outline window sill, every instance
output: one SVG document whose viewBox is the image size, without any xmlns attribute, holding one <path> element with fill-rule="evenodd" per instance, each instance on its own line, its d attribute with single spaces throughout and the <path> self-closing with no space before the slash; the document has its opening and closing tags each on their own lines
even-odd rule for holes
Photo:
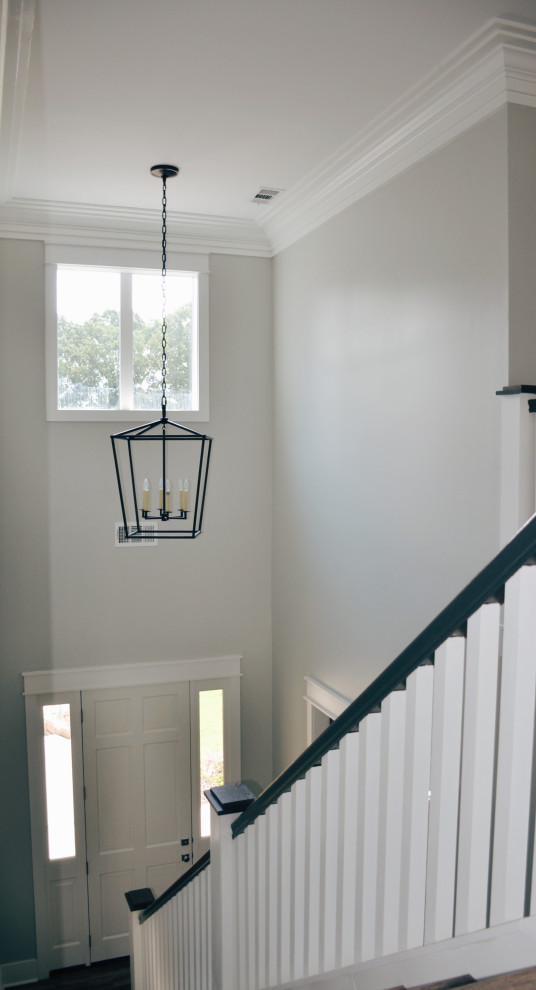
<svg viewBox="0 0 536 990">
<path fill-rule="evenodd" d="M 51 422 L 72 422 L 76 421 L 95 422 L 114 422 L 139 423 L 157 421 L 161 416 L 161 410 L 135 410 L 64 409 L 48 411 L 47 420 Z M 209 422 L 208 410 L 176 410 L 168 409 L 167 418 L 179 423 L 188 422 Z"/>
</svg>

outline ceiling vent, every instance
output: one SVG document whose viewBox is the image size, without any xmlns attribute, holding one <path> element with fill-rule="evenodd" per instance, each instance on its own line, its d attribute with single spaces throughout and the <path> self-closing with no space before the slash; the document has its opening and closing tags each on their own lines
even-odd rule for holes
<svg viewBox="0 0 536 990">
<path fill-rule="evenodd" d="M 263 203 L 267 204 L 271 202 L 282 190 L 271 188 L 261 187 L 253 197 L 252 202 L 259 203 Z"/>
</svg>

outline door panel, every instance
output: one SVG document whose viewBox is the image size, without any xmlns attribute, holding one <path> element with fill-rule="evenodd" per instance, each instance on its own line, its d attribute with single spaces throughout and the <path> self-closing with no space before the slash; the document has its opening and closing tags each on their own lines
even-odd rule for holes
<svg viewBox="0 0 536 990">
<path fill-rule="evenodd" d="M 84 730 L 84 754 L 89 903 L 92 962 L 129 953 L 129 916 L 124 894 L 128 890 L 149 885 L 157 897 L 189 867 L 190 862 L 183 862 L 182 855 L 191 855 L 191 805 L 189 685 L 185 684 L 83 692 Z M 188 846 L 181 846 L 181 839 L 188 839 Z"/>
</svg>

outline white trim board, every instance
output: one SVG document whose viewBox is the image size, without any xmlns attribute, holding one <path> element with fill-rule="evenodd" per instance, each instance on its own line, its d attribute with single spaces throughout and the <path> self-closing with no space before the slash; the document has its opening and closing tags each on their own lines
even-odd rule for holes
<svg viewBox="0 0 536 990">
<path fill-rule="evenodd" d="M 23 673 L 24 683 L 24 695 L 31 695 L 65 691 L 137 686 L 203 680 L 226 677 L 240 677 L 241 656 L 225 656 L 215 658 L 180 661 L 176 660 L 56 670 L 48 670 L 28 672 Z"/>
<path fill-rule="evenodd" d="M 392 179 L 508 103 L 536 107 L 536 27 L 502 18 L 495 18 L 473 35 L 434 70 L 327 159 L 314 169 L 282 197 L 264 209 L 261 222 L 275 254 L 305 235 L 332 217 Z"/>
<path fill-rule="evenodd" d="M 158 224 L 151 222 L 154 211 L 125 208 L 121 210 L 66 202 L 51 202 L 20 197 L 0 203 L 0 235 L 16 239 L 38 239 L 44 242 L 77 247 L 83 244 L 97 248 L 102 246 L 114 249 L 134 248 L 154 252 L 155 238 L 158 234 Z M 234 254 L 257 257 L 270 257 L 272 252 L 265 233 L 254 220 L 198 214 L 184 214 L 168 211 L 170 230 L 167 237 L 167 245 L 176 251 L 206 254 Z"/>
<path fill-rule="evenodd" d="M 289 983 L 280 983 L 277 990 L 385 990 L 402 985 L 409 987 L 469 974 L 476 980 L 536 965 L 536 918 L 532 916 L 492 928 L 374 959 L 326 973 L 308 977 Z"/>
<path fill-rule="evenodd" d="M 310 675 L 305 675 L 305 679 L 307 687 L 304 699 L 307 703 L 314 706 L 330 718 L 335 719 L 347 708 L 350 703 L 350 699 Z"/>
<path fill-rule="evenodd" d="M 168 242 L 178 250 L 239 254 L 266 257 L 276 254 L 364 196 L 372 192 L 508 103 L 536 108 L 536 27 L 505 18 L 495 18 L 486 24 L 423 79 L 273 203 L 263 208 L 258 220 L 187 213 L 169 214 L 175 232 Z M 7 237 L 49 240 L 62 244 L 154 247 L 156 211 L 11 197 L 11 178 L 3 181 L 4 193 L 0 188 L 0 234 Z M 24 92 L 35 0 L 21 0 L 25 14 L 24 26 L 12 43 L 19 49 L 20 59 L 11 58 L 5 68 L 6 90 L 17 65 L 19 92 Z M 20 128 L 22 108 L 20 98 L 12 112 L 11 133 L 15 136 Z M 3 175 L 12 176 L 17 141 L 12 139 Z"/>
<path fill-rule="evenodd" d="M 29 959 L 0 965 L 0 989 L 37 982 L 37 959 Z"/>
</svg>

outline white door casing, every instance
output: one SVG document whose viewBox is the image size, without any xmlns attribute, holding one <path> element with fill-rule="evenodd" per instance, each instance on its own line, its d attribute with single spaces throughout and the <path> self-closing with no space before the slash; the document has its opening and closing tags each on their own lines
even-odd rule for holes
<svg viewBox="0 0 536 990">
<path fill-rule="evenodd" d="M 225 657 L 212 660 L 165 662 L 73 670 L 32 672 L 24 675 L 27 728 L 39 978 L 47 977 L 49 970 L 129 953 L 124 939 L 126 910 L 125 890 L 148 885 L 157 896 L 199 857 L 208 843 L 199 836 L 199 691 L 223 689 L 225 781 L 240 780 L 240 657 Z M 42 704 L 63 703 L 71 704 L 74 800 L 77 838 L 76 857 L 71 857 L 67 866 L 49 862 L 47 852 L 44 759 L 42 735 Z M 81 697 L 85 707 L 84 728 L 88 876 L 86 872 L 86 829 L 84 815 L 84 773 L 82 764 Z M 55 882 L 56 873 L 60 886 L 47 886 L 47 875 Z M 88 912 L 88 887 L 91 916 L 91 951 Z"/>
</svg>

